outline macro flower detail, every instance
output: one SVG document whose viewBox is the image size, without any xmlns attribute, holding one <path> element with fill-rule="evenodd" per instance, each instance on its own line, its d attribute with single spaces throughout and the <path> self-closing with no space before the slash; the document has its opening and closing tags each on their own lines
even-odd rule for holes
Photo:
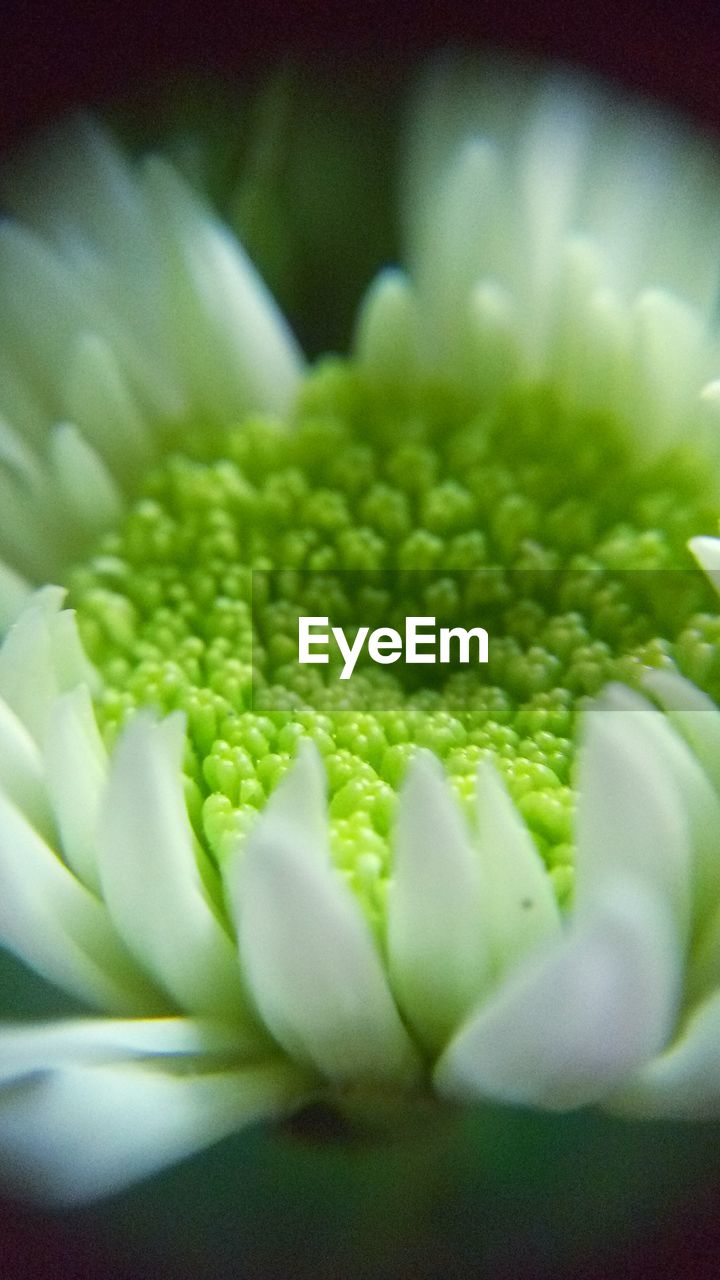
<svg viewBox="0 0 720 1280">
<path fill-rule="evenodd" d="M 307 364 L 279 308 L 233 234 L 163 158 L 128 159 L 94 121 L 71 121 L 16 159 L 4 179 L 10 218 L 0 226 L 0 550 L 0 601 L 8 629 L 0 654 L 0 943 L 77 1003 L 76 1015 L 46 1024 L 10 1019 L 0 1027 L 0 1162 L 8 1184 L 33 1196 L 68 1203 L 108 1194 L 257 1120 L 285 1116 L 319 1099 L 358 1122 L 378 1104 L 497 1102 L 556 1111 L 598 1105 L 617 1115 L 712 1118 L 720 1111 L 720 628 L 714 589 L 720 564 L 717 438 L 720 360 L 713 322 L 718 163 L 704 141 L 658 113 L 562 74 L 455 58 L 431 69 L 412 111 L 403 201 L 408 271 L 384 268 L 360 301 L 353 352 Z M 299 616 L 387 628 L 411 616 L 489 628 L 489 662 L 481 667 L 360 661 L 346 682 L 335 664 L 298 664 Z"/>
</svg>

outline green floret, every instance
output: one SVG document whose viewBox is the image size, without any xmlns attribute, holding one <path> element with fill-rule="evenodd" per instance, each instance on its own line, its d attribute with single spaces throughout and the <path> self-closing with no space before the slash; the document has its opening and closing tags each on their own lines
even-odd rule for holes
<svg viewBox="0 0 720 1280">
<path fill-rule="evenodd" d="M 306 735 L 314 739 L 327 765 L 332 853 L 381 936 L 394 811 L 408 762 L 420 746 L 436 752 L 472 823 L 475 773 L 481 760 L 494 760 L 535 839 L 562 903 L 572 892 L 574 795 L 573 768 L 579 710 L 610 679 L 637 685 L 648 666 L 676 666 L 717 700 L 720 696 L 720 626 L 706 582 L 684 548 L 689 536 L 717 530 L 718 503 L 699 460 L 679 453 L 645 469 L 633 461 L 612 421 L 565 412 L 547 387 L 518 388 L 481 413 L 439 388 L 382 396 L 350 365 L 328 360 L 309 375 L 292 422 L 251 419 L 224 433 L 185 432 L 176 449 L 151 474 L 120 530 L 104 537 L 94 556 L 68 576 L 85 646 L 104 679 L 96 710 L 108 744 L 138 706 L 187 713 L 187 807 L 199 838 L 216 862 L 248 831 Z M 435 616 L 452 625 L 485 626 L 491 636 L 488 666 L 384 666 L 360 663 L 349 681 L 339 681 L 337 666 L 299 666 L 296 623 L 300 614 L 329 616 L 331 625 L 397 626 L 410 614 Z"/>
</svg>

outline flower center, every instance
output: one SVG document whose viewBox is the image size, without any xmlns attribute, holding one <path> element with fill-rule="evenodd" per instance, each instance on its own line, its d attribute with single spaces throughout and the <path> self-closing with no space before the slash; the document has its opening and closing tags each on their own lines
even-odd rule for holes
<svg viewBox="0 0 720 1280">
<path fill-rule="evenodd" d="M 306 735 L 316 741 L 327 767 L 333 855 L 376 925 L 382 921 L 394 808 L 408 760 L 420 746 L 435 751 L 470 818 L 477 765 L 488 756 L 498 765 L 543 857 L 562 903 L 572 890 L 573 760 L 578 711 L 611 678 L 637 685 L 645 667 L 673 664 L 717 700 L 720 696 L 720 625 L 709 588 L 684 548 L 690 535 L 716 532 L 719 505 L 701 460 L 680 452 L 648 467 L 634 461 L 614 422 L 566 411 L 545 387 L 515 388 L 481 413 L 441 389 L 380 394 L 354 367 L 332 359 L 309 374 L 292 423 L 253 418 L 221 434 L 190 432 L 149 476 L 121 528 L 105 536 L 92 557 L 67 577 L 84 644 L 104 679 L 96 710 L 108 743 L 137 706 L 185 710 L 187 717 L 186 786 L 189 813 L 197 835 L 217 862 L 251 825 Z M 438 616 L 468 628 L 482 624 L 489 633 L 488 665 L 358 666 L 349 680 L 339 681 L 337 667 L 298 663 L 298 616 L 327 615 L 331 623 L 397 627 L 408 614 Z"/>
</svg>

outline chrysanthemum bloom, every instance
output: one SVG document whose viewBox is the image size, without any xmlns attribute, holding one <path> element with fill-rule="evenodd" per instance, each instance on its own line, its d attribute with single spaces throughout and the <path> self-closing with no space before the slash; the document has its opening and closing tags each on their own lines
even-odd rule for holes
<svg viewBox="0 0 720 1280">
<path fill-rule="evenodd" d="M 556 1111 L 595 1105 L 632 1116 L 716 1117 L 720 1106 L 720 625 L 711 588 L 687 547 L 712 569 L 720 500 L 718 346 L 713 334 L 720 168 L 704 142 L 656 113 L 565 77 L 509 67 L 450 63 L 435 70 L 415 107 L 403 192 L 408 271 L 384 270 L 361 301 L 353 355 L 307 367 L 283 317 L 233 236 L 160 156 L 129 163 L 95 122 L 72 121 L 9 170 L 4 196 L 13 216 L 0 228 L 1 596 L 10 629 L 0 656 L 0 940 L 29 966 L 89 1009 L 54 1025 L 5 1024 L 0 1035 L 0 1146 L 5 1177 L 34 1194 L 66 1202 L 105 1194 L 243 1126 L 323 1099 L 358 1123 L 429 1097 L 446 1104 L 487 1099 Z M 483 669 L 364 667 L 343 683 L 334 668 L 297 664 L 298 614 L 381 625 L 392 617 L 442 614 L 467 627 L 490 619 L 490 663 Z"/>
</svg>

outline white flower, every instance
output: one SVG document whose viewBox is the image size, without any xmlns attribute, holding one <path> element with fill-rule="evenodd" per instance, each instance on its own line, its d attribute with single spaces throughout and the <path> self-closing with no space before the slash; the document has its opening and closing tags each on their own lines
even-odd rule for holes
<svg viewBox="0 0 720 1280">
<path fill-rule="evenodd" d="M 6 1023 L 0 1030 L 0 1150 L 5 1178 L 30 1194 L 66 1203 L 109 1193 L 256 1119 L 285 1113 L 311 1100 L 430 1092 L 448 1101 L 485 1099 L 558 1110 L 596 1104 L 627 1115 L 703 1118 L 720 1112 L 720 712 L 702 688 L 718 644 L 688 604 L 682 632 L 662 631 L 660 605 L 639 640 L 628 641 L 627 601 L 588 596 L 589 636 L 568 604 L 516 651 L 506 637 L 501 678 L 481 716 L 446 684 L 434 700 L 385 682 L 336 705 L 327 687 L 294 685 L 283 644 L 288 596 L 257 605 L 261 654 L 247 660 L 252 627 L 240 568 L 425 568 L 475 568 L 482 531 L 493 563 L 589 572 L 573 559 L 571 537 L 585 537 L 598 570 L 676 567 L 678 504 L 701 522 L 720 505 L 711 443 L 720 355 L 710 325 L 718 169 L 701 142 L 656 115 L 564 77 L 453 64 L 434 74 L 416 111 L 405 192 L 410 274 L 384 271 L 362 304 L 354 367 L 306 378 L 295 342 L 241 248 L 160 158 L 132 167 L 92 122 L 67 125 L 10 175 L 8 202 L 25 221 L 0 226 L 1 599 L 12 624 L 0 654 L 0 942 L 94 1012 L 55 1024 Z M 536 384 L 550 385 L 554 436 L 472 481 L 504 412 L 518 427 L 544 411 Z M 602 468 L 633 509 L 593 525 Z M 568 468 L 568 489 L 541 506 L 557 450 Z M 571 706 L 613 676 L 583 716 L 576 751 Z M 91 664 L 62 587 L 29 588 L 58 576 L 70 583 Z M 695 554 L 715 570 L 718 545 L 698 526 Z M 576 846 L 573 902 L 557 900 L 569 886 L 568 822 Z M 222 442 L 208 464 L 197 444 L 200 427 Z M 268 711 L 248 703 L 251 663 Z M 538 562 L 538 509 L 553 530 Z M 441 395 L 442 448 L 433 434 L 435 396 Z M 679 446 L 688 442 L 695 469 L 686 480 Z M 566 703 L 551 697 L 570 662 Z M 155 460 L 150 496 L 134 503 Z M 484 484 L 498 490 L 482 520 Z M 437 459 L 457 445 L 446 476 Z M 526 597 L 512 618 L 527 626 Z M 294 434 L 257 415 L 291 421 Z M 372 474 L 370 441 L 384 469 Z"/>
</svg>

